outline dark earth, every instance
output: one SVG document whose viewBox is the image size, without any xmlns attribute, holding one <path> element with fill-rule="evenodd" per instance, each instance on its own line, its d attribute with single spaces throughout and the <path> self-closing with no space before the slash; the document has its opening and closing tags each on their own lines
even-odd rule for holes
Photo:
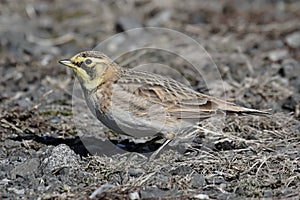
<svg viewBox="0 0 300 200">
<path fill-rule="evenodd" d="M 300 199 L 300 0 L 251 0 L 201 1 L 141 0 L 99 1 L 33 0 L 27 1 L 1 0 L 0 13 L 0 165 L 0 199 L 202 199 Z M 127 152 L 118 154 L 104 148 L 102 139 L 109 135 L 115 135 L 89 118 L 90 112 L 86 109 L 74 112 L 80 106 L 72 104 L 73 88 L 75 79 L 71 70 L 58 64 L 58 60 L 69 57 L 81 51 L 93 49 L 97 44 L 118 33 L 132 29 L 150 26 L 167 28 L 181 32 L 194 39 L 205 48 L 218 68 L 226 90 L 220 89 L 218 81 L 211 83 L 210 94 L 249 108 L 268 110 L 272 114 L 268 117 L 245 116 L 239 117 L 226 117 L 221 128 L 212 121 L 202 122 L 196 136 L 185 151 L 177 151 L 174 145 L 165 149 L 153 162 L 146 162 L 144 155 Z M 207 93 L 201 77 L 195 76 L 184 59 L 173 59 L 175 54 L 149 50 L 145 54 L 135 51 L 125 54 L 116 60 L 124 67 L 132 67 L 141 63 L 159 62 L 166 64 L 176 70 L 182 77 L 189 81 L 193 89 Z M 189 45 L 177 45 L 174 50 L 186 52 L 193 58 L 197 57 Z M 112 49 L 130 46 L 131 42 L 127 40 L 113 44 Z M 126 139 L 118 144 L 128 149 L 135 144 L 132 139 Z M 157 141 L 147 147 L 150 152 L 160 145 Z M 82 142 L 84 138 L 93 142 L 92 148 L 88 143 Z M 92 155 L 91 148 L 103 154 Z M 150 40 L 146 35 L 138 39 L 142 41 Z M 207 76 L 210 76 L 210 65 L 207 65 Z M 168 74 L 162 70 L 158 73 Z M 83 108 L 86 104 L 81 100 Z M 110 140 L 115 141 L 118 136 Z"/>
</svg>

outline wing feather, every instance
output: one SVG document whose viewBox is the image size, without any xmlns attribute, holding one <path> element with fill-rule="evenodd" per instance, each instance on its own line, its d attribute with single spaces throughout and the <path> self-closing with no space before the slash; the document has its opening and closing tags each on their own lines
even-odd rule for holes
<svg viewBox="0 0 300 200">
<path fill-rule="evenodd" d="M 156 104 L 162 105 L 165 109 L 165 112 L 171 117 L 183 119 L 199 119 L 206 118 L 219 113 L 238 114 L 259 114 L 264 115 L 269 113 L 261 111 L 246 108 L 221 100 L 197 92 L 187 86 L 172 79 L 158 75 L 144 72 L 132 71 L 131 70 L 126 72 L 117 83 L 122 87 L 122 89 L 134 94 L 148 102 L 147 105 Z"/>
</svg>

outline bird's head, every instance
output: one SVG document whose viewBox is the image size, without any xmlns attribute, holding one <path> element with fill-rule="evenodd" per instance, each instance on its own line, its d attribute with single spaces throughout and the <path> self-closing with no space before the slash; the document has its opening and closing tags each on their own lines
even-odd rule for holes
<svg viewBox="0 0 300 200">
<path fill-rule="evenodd" d="M 88 90 L 92 90 L 96 88 L 107 78 L 108 78 L 109 74 L 106 72 L 111 72 L 115 71 L 117 66 L 116 65 L 111 59 L 102 53 L 97 51 L 86 51 L 77 54 L 71 58 L 69 59 L 63 59 L 58 62 L 73 69 L 82 86 L 83 87 Z"/>
</svg>

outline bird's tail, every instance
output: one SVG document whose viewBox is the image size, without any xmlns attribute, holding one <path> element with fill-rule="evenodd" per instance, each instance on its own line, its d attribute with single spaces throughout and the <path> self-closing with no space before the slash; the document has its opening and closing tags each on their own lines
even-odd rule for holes
<svg viewBox="0 0 300 200">
<path fill-rule="evenodd" d="M 225 105 L 223 109 L 222 110 L 228 115 L 250 115 L 263 116 L 267 117 L 270 116 L 270 112 L 266 111 L 262 111 L 254 109 L 247 108 L 232 104 L 228 104 L 230 105 Z"/>
</svg>

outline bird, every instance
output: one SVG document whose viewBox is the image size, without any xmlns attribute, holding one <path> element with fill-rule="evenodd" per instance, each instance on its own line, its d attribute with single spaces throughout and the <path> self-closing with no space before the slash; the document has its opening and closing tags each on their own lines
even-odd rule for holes
<svg viewBox="0 0 300 200">
<path fill-rule="evenodd" d="M 135 138 L 139 138 L 153 136 L 159 136 L 165 139 L 164 143 L 154 152 L 151 158 L 153 158 L 181 132 L 193 126 L 203 120 L 216 115 L 236 115 L 236 116 L 249 114 L 254 115 L 268 115 L 269 113 L 264 111 L 243 107 L 196 91 L 186 85 L 168 77 L 153 73 L 132 69 L 122 67 L 117 63 L 101 52 L 97 51 L 86 51 L 78 53 L 69 59 L 60 60 L 59 63 L 73 69 L 75 75 L 79 81 L 84 94 L 85 100 L 89 109 L 97 119 L 110 129 L 118 134 L 125 135 Z"/>
</svg>

